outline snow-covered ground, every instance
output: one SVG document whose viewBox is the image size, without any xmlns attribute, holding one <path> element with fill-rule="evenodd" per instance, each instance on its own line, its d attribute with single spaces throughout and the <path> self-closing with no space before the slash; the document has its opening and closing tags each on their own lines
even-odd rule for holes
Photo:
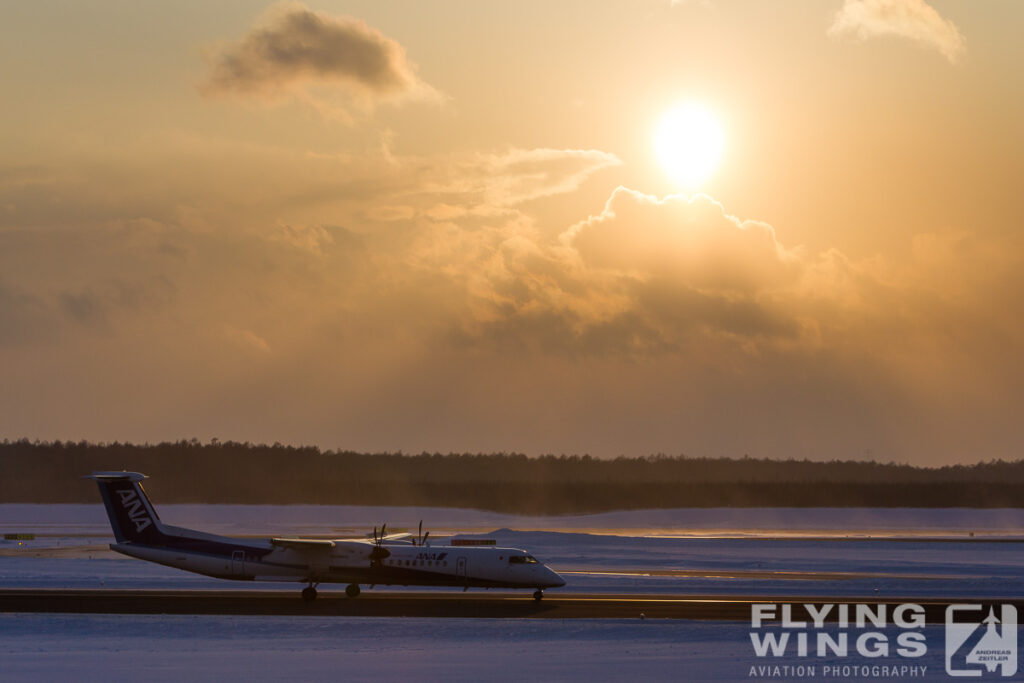
<svg viewBox="0 0 1024 683">
<path fill-rule="evenodd" d="M 640 511 L 569 517 L 521 517 L 468 510 L 352 507 L 158 505 L 164 522 L 225 534 L 353 536 L 386 521 L 390 528 L 412 529 L 423 518 L 434 536 L 457 534 L 494 538 L 498 544 L 525 548 L 566 576 L 566 591 L 590 592 L 917 598 L 1024 598 L 1024 512 L 1016 510 L 719 509 Z M 475 620 L 99 615 L 0 615 L 0 680 L 134 680 L 143 669 L 147 680 L 467 680 L 748 680 L 753 666 L 816 664 L 815 680 L 844 680 L 849 676 L 825 674 L 824 665 L 908 664 L 907 660 L 756 658 L 752 651 L 749 623 L 618 620 Z M 122 557 L 105 548 L 111 539 L 105 513 L 100 505 L 0 505 L 0 533 L 36 533 L 36 540 L 0 542 L 0 587 L 282 588 L 280 584 L 229 583 Z M 926 669 L 926 679 L 945 679 L 941 628 L 928 627 L 929 653 L 908 663 Z M 881 674 L 855 677 L 886 681 Z M 779 672 L 781 679 L 808 678 Z"/>
<path fill-rule="evenodd" d="M 752 667 L 815 666 L 814 680 L 851 680 L 838 667 L 851 665 L 917 667 L 916 680 L 947 680 L 941 645 L 918 658 L 904 659 L 896 656 L 867 660 L 858 657 L 758 658 L 753 653 L 747 623 L 635 620 L 516 620 L 480 619 L 414 620 L 365 618 L 72 615 L 0 615 L 0 680 L 9 681 L 207 681 L 486 681 L 749 681 Z M 923 630 L 930 642 L 941 643 L 941 628 L 929 627 Z M 867 680 L 885 680 L 889 677 L 867 676 Z M 825 667 L 838 668 L 831 676 Z"/>
<path fill-rule="evenodd" d="M 335 533 L 365 533 L 385 522 L 393 529 L 414 529 L 420 519 L 434 533 L 501 529 L 599 532 L 631 535 L 726 536 L 766 535 L 846 535 L 894 536 L 918 535 L 966 537 L 970 534 L 1024 537 L 1024 509 L 904 508 L 694 508 L 620 511 L 587 515 L 557 516 L 525 516 L 455 508 L 443 508 L 289 505 L 230 505 L 162 504 L 159 500 L 153 501 L 163 521 L 180 526 L 203 528 L 214 533 L 268 535 L 290 533 L 330 534 Z M 0 532 L 24 531 L 77 533 L 109 535 L 109 526 L 102 504 L 51 505 L 29 504 L 0 504 Z"/>
</svg>

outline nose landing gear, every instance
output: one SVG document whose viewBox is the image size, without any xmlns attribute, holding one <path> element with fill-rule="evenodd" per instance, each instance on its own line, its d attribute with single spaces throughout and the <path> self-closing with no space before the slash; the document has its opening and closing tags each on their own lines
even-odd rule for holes
<svg viewBox="0 0 1024 683">
<path fill-rule="evenodd" d="M 311 602 L 315 600 L 317 596 L 317 591 L 312 582 L 308 587 L 304 588 L 301 593 L 303 600 L 307 602 Z"/>
<path fill-rule="evenodd" d="M 533 594 L 533 599 L 538 602 L 540 602 L 543 598 L 543 592 L 541 589 L 537 589 Z"/>
<path fill-rule="evenodd" d="M 348 585 L 345 590 L 346 594 L 349 598 L 355 598 L 361 593 L 360 586 L 354 583 Z"/>
</svg>

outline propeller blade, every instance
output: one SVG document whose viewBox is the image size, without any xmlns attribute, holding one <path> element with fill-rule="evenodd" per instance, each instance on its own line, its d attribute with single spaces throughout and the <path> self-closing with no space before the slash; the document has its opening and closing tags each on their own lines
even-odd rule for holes
<svg viewBox="0 0 1024 683">
<path fill-rule="evenodd" d="M 418 536 L 418 544 L 423 546 L 423 539 L 424 541 L 423 532 L 423 521 L 421 520 L 419 521 Z"/>
<path fill-rule="evenodd" d="M 426 542 L 430 532 L 429 531 L 423 536 L 422 540 L 421 545 L 426 545 Z"/>
</svg>

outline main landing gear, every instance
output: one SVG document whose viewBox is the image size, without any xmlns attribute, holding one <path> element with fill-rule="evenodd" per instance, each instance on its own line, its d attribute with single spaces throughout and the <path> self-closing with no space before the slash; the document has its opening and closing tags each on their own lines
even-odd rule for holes
<svg viewBox="0 0 1024 683">
<path fill-rule="evenodd" d="M 537 589 L 533 594 L 533 599 L 538 602 L 542 600 L 543 598 L 543 592 L 541 589 Z"/>
<path fill-rule="evenodd" d="M 312 602 L 317 598 L 318 592 L 312 583 L 302 590 L 301 593 L 302 599 L 307 602 Z M 348 585 L 345 590 L 346 595 L 350 598 L 356 598 L 361 592 L 360 585 L 352 583 Z"/>
</svg>

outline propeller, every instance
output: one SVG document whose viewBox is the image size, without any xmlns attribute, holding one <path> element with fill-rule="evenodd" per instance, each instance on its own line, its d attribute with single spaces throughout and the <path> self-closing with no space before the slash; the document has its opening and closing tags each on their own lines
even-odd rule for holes
<svg viewBox="0 0 1024 683">
<path fill-rule="evenodd" d="M 429 537 L 429 531 L 424 534 L 423 529 L 423 521 L 420 519 L 418 532 L 417 537 L 416 545 L 422 546 L 426 545 L 427 538 Z"/>
<path fill-rule="evenodd" d="M 387 548 L 383 547 L 383 543 L 386 531 L 386 523 L 382 525 L 379 535 L 376 525 L 373 531 L 374 547 L 371 551 L 370 556 L 371 565 L 379 563 L 383 559 L 389 557 L 391 553 Z"/>
</svg>

